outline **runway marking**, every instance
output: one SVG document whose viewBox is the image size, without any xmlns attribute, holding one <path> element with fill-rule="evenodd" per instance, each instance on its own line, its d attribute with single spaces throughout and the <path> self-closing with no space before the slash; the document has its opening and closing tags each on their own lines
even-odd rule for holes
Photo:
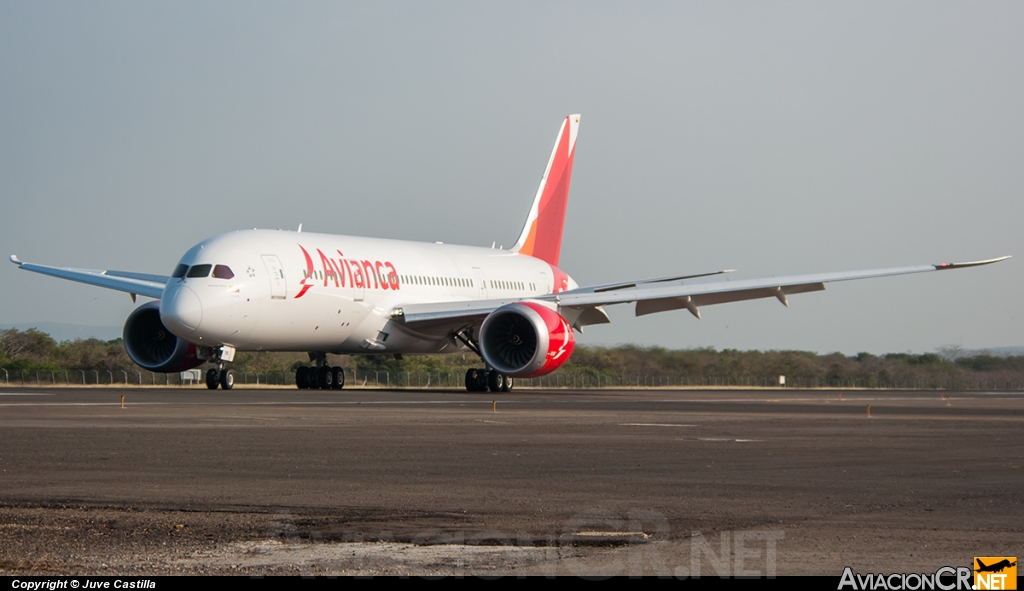
<svg viewBox="0 0 1024 591">
<path fill-rule="evenodd" d="M 761 442 L 765 440 L 746 439 L 724 438 L 677 438 L 676 441 L 693 441 L 716 442 Z"/>
<path fill-rule="evenodd" d="M 220 406 L 327 406 L 350 405 L 459 405 L 473 404 L 486 405 L 487 401 L 342 401 L 320 402 L 285 401 L 275 402 L 201 402 L 197 403 L 177 402 L 126 402 L 125 407 L 138 406 L 171 406 L 192 407 L 201 406 L 205 407 Z M 120 402 L 64 402 L 42 403 L 0 403 L 0 407 L 9 406 L 120 406 Z M 505 404 L 526 401 L 505 401 Z"/>
<path fill-rule="evenodd" d="M 304 406 L 337 407 L 347 406 L 432 405 L 466 406 L 475 405 L 485 406 L 492 401 L 485 400 L 349 400 L 303 401 L 290 400 L 219 402 L 204 400 L 143 401 L 126 400 L 126 407 L 154 406 L 191 408 L 198 407 L 262 407 L 300 407 Z M 692 404 L 725 404 L 729 403 L 755 405 L 767 403 L 761 398 L 737 399 L 700 399 L 614 400 L 619 404 L 635 404 L 668 403 L 683 405 Z M 940 401 L 927 396 L 895 397 L 874 396 L 850 398 L 829 403 L 831 406 L 867 402 L 889 403 L 900 402 L 916 402 L 926 406 L 930 403 Z M 109 402 L 2 402 L 0 407 L 29 406 L 118 406 L 120 402 L 116 399 Z M 554 398 L 548 402 L 573 406 L 608 403 L 608 399 L 570 399 Z M 767 402 L 825 404 L 823 398 L 816 397 L 812 398 L 791 398 L 771 399 Z M 538 401 L 534 398 L 497 400 L 502 404 L 532 404 Z M 12 392 L 0 394 L 0 396 L 56 396 L 58 393 L 34 393 Z M 985 400 L 986 396 L 962 395 L 952 397 L 963 403 Z M 689 425 L 645 423 L 632 423 L 628 426 L 693 426 Z"/>
<path fill-rule="evenodd" d="M 623 424 L 620 424 L 620 426 L 640 426 L 663 427 L 694 427 L 697 425 L 687 424 L 671 424 L 649 423 L 627 423 Z"/>
<path fill-rule="evenodd" d="M 800 402 L 825 403 L 823 398 L 818 397 L 810 398 L 796 398 L 763 399 L 759 398 L 741 399 L 688 399 L 684 400 L 670 399 L 660 399 L 655 402 L 672 403 L 746 403 L 769 402 L 775 403 Z M 918 401 L 922 402 L 941 401 L 939 399 L 928 396 L 915 396 L 913 397 L 847 397 L 841 400 L 830 400 L 829 404 L 843 404 L 849 402 L 872 401 Z M 985 396 L 959 395 L 952 398 L 963 400 L 984 400 Z"/>
<path fill-rule="evenodd" d="M 13 393 L 0 393 L 0 396 L 53 396 L 56 394 L 50 393 L 27 393 L 15 392 Z"/>
</svg>

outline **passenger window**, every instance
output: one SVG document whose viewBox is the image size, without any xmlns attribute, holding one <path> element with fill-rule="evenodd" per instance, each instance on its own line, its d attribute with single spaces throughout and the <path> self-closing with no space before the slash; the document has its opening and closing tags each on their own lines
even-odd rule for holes
<svg viewBox="0 0 1024 591">
<path fill-rule="evenodd" d="M 213 270 L 213 277 L 226 280 L 234 278 L 234 273 L 230 269 L 230 268 L 224 265 L 216 265 Z"/>
<path fill-rule="evenodd" d="M 178 264 L 175 268 L 172 274 L 172 278 L 181 278 L 185 276 L 187 269 L 188 271 L 188 266 L 184 264 Z"/>
<path fill-rule="evenodd" d="M 198 265 L 192 266 L 187 273 L 186 277 L 191 278 L 198 278 L 209 277 L 212 265 L 208 264 L 204 264 L 202 265 Z"/>
</svg>

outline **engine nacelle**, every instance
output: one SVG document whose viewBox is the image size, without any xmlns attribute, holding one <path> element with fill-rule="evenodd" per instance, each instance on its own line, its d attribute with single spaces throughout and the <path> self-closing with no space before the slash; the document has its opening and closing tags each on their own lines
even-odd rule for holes
<svg viewBox="0 0 1024 591">
<path fill-rule="evenodd" d="M 128 355 L 136 364 L 150 371 L 167 373 L 187 370 L 203 363 L 198 357 L 196 346 L 175 336 L 161 323 L 158 300 L 141 305 L 128 316 L 123 329 L 123 344 Z"/>
<path fill-rule="evenodd" d="M 480 351 L 484 359 L 491 367 L 508 376 L 522 378 L 541 376 L 554 371 L 569 359 L 574 349 L 575 341 L 571 326 L 560 314 L 538 303 L 528 302 L 518 302 L 503 306 L 488 315 L 482 324 L 479 334 Z"/>
</svg>

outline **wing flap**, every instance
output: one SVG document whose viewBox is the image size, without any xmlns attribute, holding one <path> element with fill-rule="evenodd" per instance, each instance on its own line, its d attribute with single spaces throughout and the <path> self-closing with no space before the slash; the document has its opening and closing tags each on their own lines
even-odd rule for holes
<svg viewBox="0 0 1024 591">
<path fill-rule="evenodd" d="M 636 301 L 636 316 L 641 316 L 666 311 L 681 309 L 699 308 L 703 306 L 772 297 L 778 298 L 785 302 L 780 296 L 826 290 L 823 282 L 814 283 L 744 289 L 711 293 L 699 295 L 643 300 Z"/>
</svg>

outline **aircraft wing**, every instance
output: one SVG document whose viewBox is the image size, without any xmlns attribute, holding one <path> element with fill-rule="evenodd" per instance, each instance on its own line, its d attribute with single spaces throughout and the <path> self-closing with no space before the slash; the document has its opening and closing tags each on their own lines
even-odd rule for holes
<svg viewBox="0 0 1024 591">
<path fill-rule="evenodd" d="M 166 276 L 118 271 L 69 268 L 62 268 L 36 264 L 21 261 L 13 254 L 9 259 L 21 269 L 42 274 L 87 284 L 160 299 L 164 288 L 170 277 Z"/>
<path fill-rule="evenodd" d="M 412 328 L 437 329 L 447 326 L 454 328 L 479 322 L 491 312 L 505 304 L 526 299 L 557 304 L 559 312 L 577 329 L 585 325 L 610 322 L 601 306 L 636 302 L 636 316 L 686 308 L 699 319 L 701 306 L 762 298 L 774 297 L 788 307 L 788 295 L 825 290 L 825 283 L 956 269 L 990 264 L 1006 260 L 1008 256 L 993 259 L 961 263 L 947 263 L 869 270 L 767 277 L 752 279 L 664 284 L 649 280 L 628 283 L 611 290 L 599 290 L 592 287 L 586 287 L 554 294 L 522 298 L 406 305 L 394 308 L 392 316 Z"/>
</svg>

